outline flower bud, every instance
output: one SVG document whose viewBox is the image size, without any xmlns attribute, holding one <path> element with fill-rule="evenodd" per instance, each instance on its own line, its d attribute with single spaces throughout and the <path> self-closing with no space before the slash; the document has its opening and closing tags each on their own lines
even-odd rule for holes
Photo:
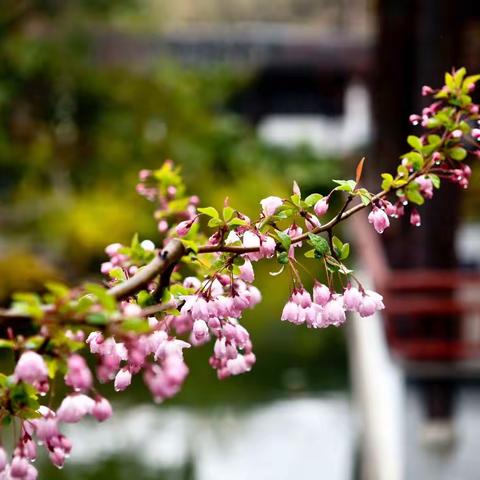
<svg viewBox="0 0 480 480">
<path fill-rule="evenodd" d="M 280 198 L 276 196 L 270 196 L 266 198 L 260 201 L 260 202 L 264 216 L 267 217 L 274 215 L 277 209 L 283 204 L 283 200 Z"/>
<path fill-rule="evenodd" d="M 177 234 L 181 237 L 185 236 L 190 230 L 193 224 L 193 220 L 186 220 L 181 222 L 177 225 L 175 229 Z"/>
<path fill-rule="evenodd" d="M 410 216 L 410 223 L 415 226 L 417 227 L 421 226 L 421 217 L 417 210 L 415 209 L 413 209 Z"/>
<path fill-rule="evenodd" d="M 120 370 L 119 371 L 115 377 L 114 384 L 114 388 L 117 392 L 125 390 L 131 383 L 132 376 L 130 371 L 125 368 L 124 368 Z"/>
<path fill-rule="evenodd" d="M 314 211 L 317 216 L 323 216 L 328 210 L 329 205 L 328 204 L 328 199 L 329 198 L 325 197 L 316 202 L 316 203 L 314 207 Z"/>
<path fill-rule="evenodd" d="M 331 292 L 329 288 L 327 286 L 316 281 L 314 286 L 313 289 L 313 299 L 314 303 L 323 306 L 327 303 L 331 296 Z"/>
<path fill-rule="evenodd" d="M 368 216 L 368 220 L 374 227 L 377 233 L 383 233 L 385 229 L 390 226 L 390 222 L 388 217 L 384 210 L 375 206 Z"/>
<path fill-rule="evenodd" d="M 32 384 L 36 382 L 45 382 L 48 378 L 48 370 L 42 357 L 38 353 L 31 351 L 26 351 L 21 356 L 16 365 L 14 374 L 17 380 Z"/>
<path fill-rule="evenodd" d="M 98 397 L 95 401 L 95 403 L 92 408 L 91 413 L 100 423 L 108 419 L 112 416 L 112 408 L 109 401 L 103 397 Z"/>
</svg>

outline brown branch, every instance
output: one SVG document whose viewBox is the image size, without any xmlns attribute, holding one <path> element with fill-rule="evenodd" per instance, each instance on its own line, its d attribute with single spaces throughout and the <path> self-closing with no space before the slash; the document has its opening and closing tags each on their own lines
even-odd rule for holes
<svg viewBox="0 0 480 480">
<path fill-rule="evenodd" d="M 180 240 L 176 239 L 171 239 L 161 252 L 148 264 L 137 272 L 136 274 L 124 282 L 110 288 L 107 292 L 117 300 L 125 298 L 135 293 L 145 287 L 158 275 L 163 273 L 170 267 L 175 265 L 185 253 L 185 248 Z"/>
</svg>

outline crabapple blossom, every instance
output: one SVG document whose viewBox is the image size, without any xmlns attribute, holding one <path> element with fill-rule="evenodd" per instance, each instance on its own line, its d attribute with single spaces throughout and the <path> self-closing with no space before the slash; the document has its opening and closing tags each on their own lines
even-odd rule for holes
<svg viewBox="0 0 480 480">
<path fill-rule="evenodd" d="M 421 225 L 421 219 L 420 215 L 416 209 L 413 209 L 410 216 L 410 223 L 415 226 L 418 227 Z"/>
<path fill-rule="evenodd" d="M 264 216 L 267 217 L 274 215 L 278 208 L 283 204 L 283 200 L 281 198 L 274 196 L 270 196 L 260 201 Z"/>
<path fill-rule="evenodd" d="M 108 419 L 112 416 L 112 408 L 109 401 L 103 397 L 97 397 L 94 404 L 91 409 L 91 413 L 98 421 L 102 422 Z"/>
<path fill-rule="evenodd" d="M 384 210 L 378 207 L 374 207 L 368 216 L 368 220 L 374 227 L 377 232 L 378 233 L 382 234 L 386 228 L 390 227 L 390 222 L 388 217 Z"/>
<path fill-rule="evenodd" d="M 328 204 L 328 199 L 329 198 L 325 197 L 316 202 L 314 206 L 314 211 L 317 216 L 322 216 L 326 214 L 328 210 L 329 205 Z"/>
<path fill-rule="evenodd" d="M 17 380 L 26 382 L 32 384 L 46 382 L 48 378 L 48 371 L 42 356 L 35 352 L 31 351 L 26 351 L 20 357 L 16 365 L 14 374 Z"/>
<path fill-rule="evenodd" d="M 88 367 L 84 358 L 77 354 L 72 354 L 67 361 L 68 370 L 65 376 L 65 381 L 66 385 L 71 386 L 75 391 L 80 392 L 88 391 L 92 387 L 93 379 L 90 369 Z"/>
<path fill-rule="evenodd" d="M 119 370 L 115 377 L 114 387 L 116 392 L 124 390 L 130 385 L 132 377 L 131 373 L 128 369 L 124 368 L 124 369 Z"/>
</svg>

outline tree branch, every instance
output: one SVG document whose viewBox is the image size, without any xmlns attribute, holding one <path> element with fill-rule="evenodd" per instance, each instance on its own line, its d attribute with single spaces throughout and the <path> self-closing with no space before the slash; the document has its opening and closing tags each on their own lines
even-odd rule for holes
<svg viewBox="0 0 480 480">
<path fill-rule="evenodd" d="M 109 294 L 118 300 L 122 299 L 129 296 L 145 287 L 158 275 L 163 273 L 170 267 L 175 265 L 185 253 L 185 248 L 179 239 L 171 239 L 164 248 L 151 262 L 141 269 L 133 276 L 124 282 L 114 286 L 107 290 Z"/>
</svg>

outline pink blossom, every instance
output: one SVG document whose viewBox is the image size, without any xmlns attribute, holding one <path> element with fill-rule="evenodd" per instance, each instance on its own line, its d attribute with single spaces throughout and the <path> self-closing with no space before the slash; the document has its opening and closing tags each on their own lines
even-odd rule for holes
<svg viewBox="0 0 480 480">
<path fill-rule="evenodd" d="M 118 243 L 114 243 L 109 245 L 105 248 L 105 250 L 106 254 L 110 257 L 112 257 L 119 253 L 119 251 L 122 247 L 122 244 Z"/>
<path fill-rule="evenodd" d="M 457 129 L 453 131 L 452 132 L 452 137 L 456 138 L 457 139 L 462 137 L 463 133 L 461 130 Z"/>
<path fill-rule="evenodd" d="M 249 230 L 248 230 L 244 233 L 243 238 L 243 246 L 246 248 L 260 248 L 260 244 L 261 244 L 259 236 L 255 233 Z"/>
<path fill-rule="evenodd" d="M 103 397 L 98 397 L 95 401 L 95 403 L 91 409 L 91 413 L 100 423 L 108 419 L 112 416 L 112 408 L 109 401 Z"/>
<path fill-rule="evenodd" d="M 131 383 L 132 376 L 131 372 L 128 369 L 124 368 L 120 370 L 119 370 L 115 377 L 114 386 L 115 391 L 122 391 L 126 389 Z"/>
<path fill-rule="evenodd" d="M 107 275 L 108 275 L 110 271 L 114 268 L 113 264 L 110 262 L 104 262 L 101 264 L 101 268 L 100 270 L 102 274 Z"/>
<path fill-rule="evenodd" d="M 175 229 L 177 234 L 181 237 L 185 236 L 190 230 L 193 224 L 193 220 L 186 220 L 181 222 L 177 225 Z"/>
<path fill-rule="evenodd" d="M 209 329 L 207 323 L 203 320 L 198 319 L 200 320 L 195 320 L 192 331 L 194 338 L 198 341 L 202 341 L 206 339 L 208 339 L 209 333 Z"/>
<path fill-rule="evenodd" d="M 169 226 L 168 227 L 168 222 L 164 220 L 160 220 L 158 223 L 158 230 L 160 233 L 164 233 L 168 230 Z"/>
<path fill-rule="evenodd" d="M 323 306 L 327 303 L 331 296 L 331 292 L 329 288 L 325 285 L 320 283 L 316 280 L 313 289 L 313 299 L 314 303 Z"/>
<path fill-rule="evenodd" d="M 65 377 L 65 381 L 66 385 L 70 386 L 76 391 L 86 391 L 90 389 L 92 385 L 93 380 L 91 372 L 86 363 L 83 357 L 77 354 L 72 354 L 68 359 L 67 363 L 68 369 L 67 373 Z"/>
<path fill-rule="evenodd" d="M 64 464 L 65 460 L 65 450 L 59 447 L 55 447 L 52 451 L 49 452 L 49 457 L 52 463 L 58 468 L 62 468 Z"/>
<path fill-rule="evenodd" d="M 418 125 L 419 123 L 422 119 L 422 117 L 418 115 L 414 114 L 413 114 L 409 116 L 409 121 L 414 125 Z"/>
<path fill-rule="evenodd" d="M 345 289 L 343 296 L 343 301 L 344 305 L 348 310 L 353 311 L 357 310 L 362 300 L 363 296 L 359 290 L 355 287 L 350 287 L 350 286 Z"/>
<path fill-rule="evenodd" d="M 420 192 L 425 198 L 430 199 L 433 197 L 433 184 L 430 178 L 428 178 L 423 175 L 418 177 L 415 181 L 420 187 Z"/>
<path fill-rule="evenodd" d="M 338 326 L 346 321 L 346 317 L 345 312 L 342 305 L 340 301 L 336 299 L 330 299 L 324 307 L 324 321 L 326 322 L 326 326 L 331 325 Z"/>
<path fill-rule="evenodd" d="M 318 200 L 314 206 L 314 210 L 315 214 L 319 217 L 325 215 L 328 210 L 329 206 L 328 201 L 328 197 L 323 197 L 322 199 Z"/>
<path fill-rule="evenodd" d="M 102 351 L 104 342 L 104 338 L 101 332 L 95 331 L 90 333 L 85 342 L 89 345 L 91 353 L 96 354 L 100 353 Z"/>
<path fill-rule="evenodd" d="M 82 419 L 87 414 L 91 412 L 94 402 L 91 398 L 83 394 L 76 394 L 70 395 L 64 398 L 57 412 L 57 419 L 62 422 L 67 423 L 76 423 Z"/>
<path fill-rule="evenodd" d="M 422 96 L 427 96 L 433 93 L 434 91 L 431 86 L 424 85 L 422 88 Z"/>
<path fill-rule="evenodd" d="M 370 296 L 364 296 L 359 306 L 358 307 L 358 313 L 359 313 L 361 317 L 367 317 L 373 315 L 377 309 L 375 300 Z"/>
<path fill-rule="evenodd" d="M 249 259 L 245 259 L 245 260 L 244 264 L 239 267 L 240 273 L 240 278 L 246 282 L 250 283 L 254 281 L 254 271 L 251 263 Z"/>
<path fill-rule="evenodd" d="M 301 191 L 297 182 L 294 179 L 292 187 L 292 192 L 294 195 L 298 195 L 301 199 Z"/>
<path fill-rule="evenodd" d="M 292 301 L 303 308 L 306 308 L 310 306 L 312 302 L 311 297 L 308 291 L 307 292 L 304 288 L 300 288 L 300 289 L 294 291 L 292 295 L 291 300 Z"/>
<path fill-rule="evenodd" d="M 384 210 L 377 207 L 374 207 L 368 216 L 368 220 L 374 227 L 377 232 L 381 234 L 386 228 L 390 226 L 390 222 L 388 217 Z"/>
<path fill-rule="evenodd" d="M 246 372 L 250 370 L 251 368 L 247 363 L 243 355 L 239 354 L 238 354 L 236 358 L 227 360 L 227 368 L 230 374 L 233 375 L 238 375 Z"/>
<path fill-rule="evenodd" d="M 283 204 L 283 200 L 280 198 L 276 196 L 270 196 L 260 201 L 260 205 L 261 204 L 264 216 L 267 217 L 274 215 L 277 209 Z"/>
<path fill-rule="evenodd" d="M 410 216 L 410 223 L 415 226 L 418 227 L 421 225 L 421 219 L 420 215 L 416 209 L 413 209 Z"/>
<path fill-rule="evenodd" d="M 206 301 L 203 297 L 199 296 L 198 296 L 196 300 L 191 309 L 191 315 L 194 320 L 201 319 L 208 319 L 209 315 L 208 305 Z"/>
<path fill-rule="evenodd" d="M 294 323 L 297 321 L 299 312 L 299 307 L 297 304 L 290 300 L 284 307 L 282 312 L 281 319 L 283 321 L 288 321 Z"/>
<path fill-rule="evenodd" d="M 127 317 L 137 317 L 141 316 L 142 312 L 142 310 L 140 306 L 136 304 L 132 303 L 126 303 L 122 308 L 123 314 Z"/>
<path fill-rule="evenodd" d="M 14 456 L 11 462 L 9 474 L 12 479 L 23 479 L 27 475 L 29 468 L 29 464 L 27 460 L 23 457 L 18 456 Z"/>
<path fill-rule="evenodd" d="M 42 357 L 38 353 L 31 351 L 26 351 L 21 356 L 17 363 L 14 373 L 15 376 L 18 381 L 23 381 L 30 384 L 47 382 L 48 376 L 48 370 Z"/>
<path fill-rule="evenodd" d="M 276 243 L 274 239 L 267 235 L 265 235 L 261 237 L 261 243 L 259 252 L 262 257 L 270 258 L 271 257 L 275 254 L 276 247 Z"/>
<path fill-rule="evenodd" d="M 358 312 L 362 317 L 366 317 L 372 315 L 375 311 L 384 309 L 383 298 L 381 295 L 374 291 L 370 290 L 366 290 L 361 303 L 358 308 Z"/>
<path fill-rule="evenodd" d="M 480 141 L 480 128 L 474 128 L 476 129 L 472 129 L 471 134 L 475 139 L 475 140 Z"/>
<path fill-rule="evenodd" d="M 22 449 L 23 456 L 29 460 L 30 461 L 35 461 L 37 454 L 36 446 L 32 439 L 28 439 L 23 442 Z"/>
</svg>

